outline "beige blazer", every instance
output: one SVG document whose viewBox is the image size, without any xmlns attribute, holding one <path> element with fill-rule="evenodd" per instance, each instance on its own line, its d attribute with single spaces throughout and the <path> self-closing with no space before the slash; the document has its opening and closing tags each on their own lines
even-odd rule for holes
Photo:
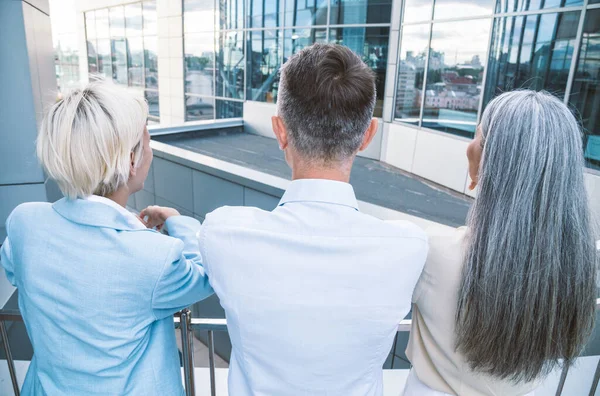
<svg viewBox="0 0 600 396">
<path fill-rule="evenodd" d="M 437 227 L 429 230 L 429 253 L 424 269 L 413 294 L 413 306 L 412 327 L 406 353 L 419 379 L 427 386 L 438 391 L 461 396 L 499 395 L 506 396 L 518 396 L 527 394 L 537 387 L 538 383 L 527 383 L 515 384 L 505 380 L 500 380 L 487 375 L 471 371 L 462 356 L 455 351 L 455 327 L 454 322 L 459 289 L 462 274 L 464 243 L 467 230 L 465 226 L 457 229 Z"/>
</svg>

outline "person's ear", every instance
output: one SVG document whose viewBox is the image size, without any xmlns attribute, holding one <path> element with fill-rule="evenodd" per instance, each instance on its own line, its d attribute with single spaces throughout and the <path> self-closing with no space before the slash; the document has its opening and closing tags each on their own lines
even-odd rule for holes
<svg viewBox="0 0 600 396">
<path fill-rule="evenodd" d="M 277 139 L 279 146 L 281 150 L 285 150 L 288 145 L 288 136 L 286 127 L 282 119 L 278 116 L 272 116 L 272 128 L 275 135 Z"/>
<path fill-rule="evenodd" d="M 135 156 L 133 150 L 130 154 L 130 178 L 135 176 L 137 171 L 136 167 L 135 166 Z"/>
<path fill-rule="evenodd" d="M 378 128 L 378 122 L 377 118 L 372 118 L 372 119 L 367 130 L 364 135 L 363 140 L 359 149 L 359 151 L 362 151 L 366 149 L 369 145 L 375 136 L 377 132 Z"/>
<path fill-rule="evenodd" d="M 468 168 L 468 176 L 472 179 L 468 189 L 472 191 L 476 188 L 478 182 L 479 171 L 481 164 L 483 152 L 482 136 L 480 127 L 478 127 L 474 140 L 469 144 L 467 148 Z"/>
</svg>

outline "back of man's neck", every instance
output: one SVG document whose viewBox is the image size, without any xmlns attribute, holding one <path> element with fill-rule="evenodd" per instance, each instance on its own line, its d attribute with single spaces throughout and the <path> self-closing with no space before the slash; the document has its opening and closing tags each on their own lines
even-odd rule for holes
<svg viewBox="0 0 600 396">
<path fill-rule="evenodd" d="M 351 166 L 348 169 L 344 169 L 326 168 L 316 167 L 297 169 L 292 169 L 292 180 L 307 179 L 321 179 L 337 181 L 349 183 Z"/>
</svg>

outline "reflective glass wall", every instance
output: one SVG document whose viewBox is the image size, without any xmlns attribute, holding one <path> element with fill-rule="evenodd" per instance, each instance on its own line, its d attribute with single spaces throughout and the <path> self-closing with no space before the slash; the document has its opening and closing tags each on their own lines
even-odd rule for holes
<svg viewBox="0 0 600 396">
<path fill-rule="evenodd" d="M 55 41 L 55 63 L 58 88 L 61 92 L 65 90 L 74 88 L 80 86 L 79 57 L 77 46 L 77 36 L 75 32 L 71 34 L 60 34 Z"/>
<path fill-rule="evenodd" d="M 57 80 L 57 85 L 59 92 L 64 92 L 80 86 L 80 71 L 79 67 L 80 59 L 77 26 L 78 14 L 76 9 L 75 0 L 50 0 L 48 3 L 52 18 L 51 22 L 52 35 L 55 59 L 55 69 Z"/>
<path fill-rule="evenodd" d="M 473 136 L 482 111 L 492 98 L 503 92 L 521 88 L 547 90 L 567 102 L 581 118 L 585 133 L 585 155 L 589 167 L 600 170 L 600 95 L 598 91 L 600 76 L 600 1 L 566 0 L 404 0 L 403 15 L 399 48 L 394 119 L 400 122 L 469 138 Z"/>
<path fill-rule="evenodd" d="M 404 15 L 400 43 L 396 91 L 395 118 L 404 122 L 440 131 L 466 136 L 471 136 L 475 131 L 482 94 L 482 89 L 492 16 L 496 0 L 464 0 L 460 1 L 440 0 L 405 0 Z"/>
<path fill-rule="evenodd" d="M 228 3 L 214 0 L 184 0 L 183 5 L 185 89 L 185 103 L 186 121 L 209 120 L 227 118 L 241 117 L 244 97 L 245 56 L 244 45 L 243 16 L 246 8 L 244 0 L 233 1 Z"/>
<path fill-rule="evenodd" d="M 186 77 L 186 120 L 194 120 L 231 117 L 241 114 L 242 102 L 248 100 L 270 103 L 276 103 L 278 90 L 278 69 L 288 58 L 303 48 L 316 42 L 336 42 L 350 47 L 376 72 L 378 93 L 376 116 L 382 116 L 392 1 L 393 0 L 184 0 L 184 37 Z"/>
<path fill-rule="evenodd" d="M 125 85 L 141 91 L 148 102 L 150 111 L 149 120 L 159 122 L 158 70 L 157 49 L 157 25 L 156 0 L 127 4 L 85 12 L 85 25 L 87 45 L 88 69 L 90 75 L 99 75 L 118 84 Z"/>
</svg>

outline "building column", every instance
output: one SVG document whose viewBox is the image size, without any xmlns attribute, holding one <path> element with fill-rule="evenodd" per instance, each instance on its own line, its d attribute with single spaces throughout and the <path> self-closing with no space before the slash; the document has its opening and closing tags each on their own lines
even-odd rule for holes
<svg viewBox="0 0 600 396">
<path fill-rule="evenodd" d="M 402 17 L 403 1 L 399 0 L 394 0 L 392 6 L 390 34 L 388 52 L 388 60 L 384 96 L 383 119 L 384 122 L 382 134 L 381 151 L 380 160 L 389 163 L 388 152 L 390 125 L 394 118 L 396 86 L 396 80 L 398 79 L 399 55 L 398 51 L 400 42 L 400 30 Z"/>
<path fill-rule="evenodd" d="M 158 36 L 158 65 L 160 122 L 161 126 L 179 125 L 185 122 L 184 75 L 184 56 L 182 0 L 157 0 Z"/>
<path fill-rule="evenodd" d="M 45 201 L 49 198 L 42 169 L 37 160 L 35 152 L 35 139 L 44 114 L 57 98 L 56 79 L 48 0 L 27 1 L 14 0 L 12 1 L 0 1 L 0 67 L 0 154 L 0 244 L 6 236 L 5 222 L 11 211 L 21 203 L 29 201 Z M 48 190 L 52 196 L 53 186 L 49 186 Z"/>
<path fill-rule="evenodd" d="M 397 67 L 399 40 L 402 12 L 402 1 L 394 0 L 392 6 L 391 25 L 388 52 L 388 59 L 384 97 L 383 120 L 386 122 L 392 122 L 394 110 L 395 105 L 394 100 L 395 92 L 395 84 L 397 77 Z"/>
</svg>

